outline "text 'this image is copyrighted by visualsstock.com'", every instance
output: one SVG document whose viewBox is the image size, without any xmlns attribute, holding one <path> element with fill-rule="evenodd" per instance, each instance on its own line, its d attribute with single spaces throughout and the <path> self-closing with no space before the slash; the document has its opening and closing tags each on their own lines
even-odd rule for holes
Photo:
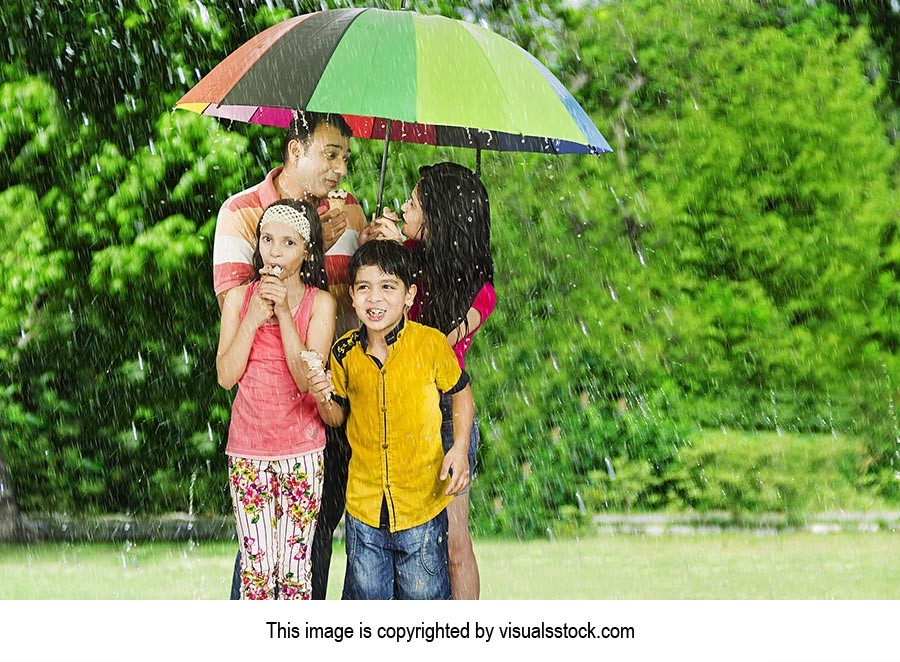
<svg viewBox="0 0 900 662">
<path fill-rule="evenodd" d="M 591 622 L 558 624 L 542 621 L 538 624 L 509 622 L 501 625 L 466 622 L 462 625 L 438 622 L 428 623 L 424 621 L 417 625 L 371 625 L 360 621 L 358 625 L 324 626 L 305 621 L 301 624 L 278 621 L 266 621 L 268 639 L 327 640 L 338 642 L 355 639 L 376 639 L 410 643 L 414 641 L 433 642 L 439 640 L 467 640 L 471 639 L 489 642 L 495 639 L 507 640 L 598 639 L 636 639 L 634 626 L 600 625 Z"/>
</svg>

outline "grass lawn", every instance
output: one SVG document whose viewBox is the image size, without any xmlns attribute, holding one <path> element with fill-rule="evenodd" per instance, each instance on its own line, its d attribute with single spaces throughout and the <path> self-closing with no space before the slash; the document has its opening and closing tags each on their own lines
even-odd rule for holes
<svg viewBox="0 0 900 662">
<path fill-rule="evenodd" d="M 714 535 L 645 537 L 630 535 L 610 535 L 578 540 L 519 542 L 489 540 L 475 541 L 482 575 L 482 598 L 492 599 L 900 599 L 900 585 L 897 581 L 898 535 L 884 533 L 778 534 L 731 533 Z M 165 543 L 128 544 L 49 544 L 33 546 L 0 546 L 0 599 L 223 599 L 228 596 L 235 544 L 217 542 L 194 545 Z M 336 548 L 328 597 L 339 598 L 344 563 L 343 548 Z"/>
</svg>

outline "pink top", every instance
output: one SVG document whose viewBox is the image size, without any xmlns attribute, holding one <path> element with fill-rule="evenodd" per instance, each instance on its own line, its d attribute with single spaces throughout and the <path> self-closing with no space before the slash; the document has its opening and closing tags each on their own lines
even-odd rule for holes
<svg viewBox="0 0 900 662">
<path fill-rule="evenodd" d="M 325 427 L 319 416 L 314 398 L 310 394 L 300 392 L 289 370 L 277 321 L 271 320 L 263 324 L 256 332 L 244 373 L 238 381 L 238 390 L 233 403 L 226 453 L 229 455 L 262 460 L 286 459 L 321 449 L 325 447 Z M 318 289 L 307 285 L 303 299 L 292 312 L 301 339 L 305 344 L 314 300 Z M 259 288 L 259 280 L 247 287 L 241 311 L 241 320 L 245 316 L 251 296 Z"/>
<path fill-rule="evenodd" d="M 453 350 L 456 356 L 461 369 L 465 371 L 464 357 L 471 345 L 474 334 L 484 323 L 494 310 L 496 303 L 496 294 L 492 284 L 486 281 L 476 295 L 469 307 L 475 309 L 480 314 L 480 322 L 478 326 L 470 329 L 469 333 L 453 346 Z M 419 288 L 415 301 L 408 314 L 409 318 L 414 321 L 421 316 L 422 302 L 419 293 L 423 292 L 424 288 Z"/>
</svg>

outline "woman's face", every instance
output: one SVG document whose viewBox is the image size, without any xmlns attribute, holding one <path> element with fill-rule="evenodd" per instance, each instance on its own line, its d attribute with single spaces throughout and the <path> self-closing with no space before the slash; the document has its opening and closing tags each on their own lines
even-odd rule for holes
<svg viewBox="0 0 900 662">
<path fill-rule="evenodd" d="M 412 239 L 421 240 L 425 238 L 425 231 L 424 216 L 418 194 L 418 186 L 413 191 L 409 200 L 406 201 L 401 208 L 403 215 L 403 225 L 402 232 L 407 238 Z"/>
</svg>

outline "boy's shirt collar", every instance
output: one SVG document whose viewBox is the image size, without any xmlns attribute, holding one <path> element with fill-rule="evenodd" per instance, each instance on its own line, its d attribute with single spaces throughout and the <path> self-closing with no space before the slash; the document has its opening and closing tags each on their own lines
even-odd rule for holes
<svg viewBox="0 0 900 662">
<path fill-rule="evenodd" d="M 399 336 L 405 325 L 405 317 L 401 317 L 401 318 L 397 325 L 386 334 L 385 337 L 386 344 L 389 346 L 393 345 L 399 338 Z M 368 341 L 367 328 L 364 324 L 360 326 L 359 337 L 361 346 L 364 351 L 368 351 Z"/>
</svg>

